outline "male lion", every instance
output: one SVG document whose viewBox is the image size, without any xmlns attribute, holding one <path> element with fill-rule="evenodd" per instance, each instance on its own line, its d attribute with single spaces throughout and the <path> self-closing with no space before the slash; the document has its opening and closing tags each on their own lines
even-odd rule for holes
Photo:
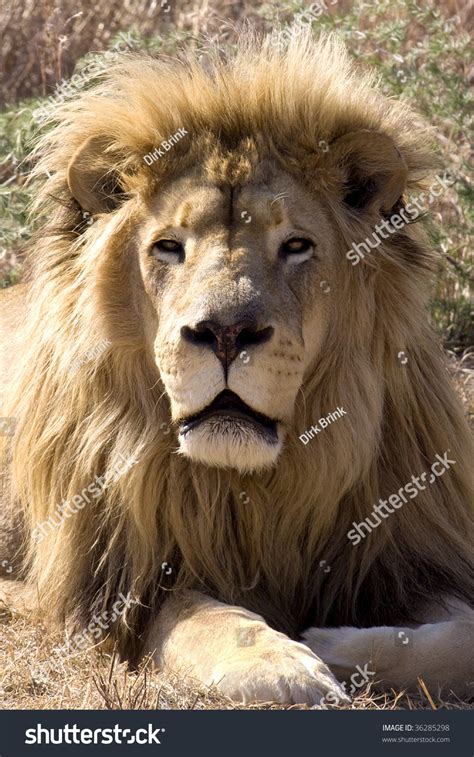
<svg viewBox="0 0 474 757">
<path fill-rule="evenodd" d="M 24 328 L 19 366 L 7 415 L 17 420 L 12 449 L 15 513 L 22 518 L 27 539 L 26 568 L 41 601 L 56 617 L 93 630 L 96 614 L 111 611 L 120 596 L 133 599 L 108 631 L 130 661 L 150 652 L 158 665 L 186 672 L 238 700 L 315 704 L 346 696 L 339 683 L 361 666 L 383 687 L 417 687 L 417 680 L 465 695 L 474 676 L 470 659 L 474 627 L 467 427 L 427 321 L 425 302 L 435 258 L 418 224 L 396 223 L 354 264 L 352 249 L 397 215 L 432 181 L 431 134 L 407 106 L 382 97 L 371 78 L 354 72 L 338 42 L 299 35 L 283 51 L 245 38 L 231 59 L 160 61 L 141 56 L 124 58 L 98 86 L 58 108 L 53 129 L 41 141 L 37 177 L 44 180 L 36 208 L 44 220 L 31 250 L 31 273 L 25 287 L 7 294 L 6 312 Z"/>
</svg>

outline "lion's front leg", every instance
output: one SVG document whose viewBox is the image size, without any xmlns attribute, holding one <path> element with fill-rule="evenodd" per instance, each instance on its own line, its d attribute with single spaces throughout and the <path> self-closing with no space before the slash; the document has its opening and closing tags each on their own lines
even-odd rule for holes
<svg viewBox="0 0 474 757">
<path fill-rule="evenodd" d="M 215 685 L 226 695 L 243 703 L 264 702 L 319 704 L 322 698 L 331 691 L 342 701 L 347 701 L 347 697 L 326 665 L 304 645 L 294 641 L 270 628 L 261 617 L 240 607 L 226 605 L 196 592 L 185 592 L 167 600 L 147 640 L 145 653 L 150 654 L 158 665 L 193 676 L 206 685 Z"/>
<path fill-rule="evenodd" d="M 415 628 L 382 627 L 362 628 L 347 627 L 322 629 L 310 628 L 303 635 L 304 641 L 313 652 L 317 653 L 341 681 L 348 680 L 357 668 L 368 665 L 372 674 L 371 679 L 384 689 L 394 688 L 415 691 L 419 688 L 418 679 L 422 679 L 429 689 L 435 694 L 442 689 L 447 693 L 452 691 L 459 696 L 474 695 L 474 664 L 472 653 L 474 646 L 474 613 L 466 608 L 455 617 L 438 622 L 426 623 Z"/>
</svg>

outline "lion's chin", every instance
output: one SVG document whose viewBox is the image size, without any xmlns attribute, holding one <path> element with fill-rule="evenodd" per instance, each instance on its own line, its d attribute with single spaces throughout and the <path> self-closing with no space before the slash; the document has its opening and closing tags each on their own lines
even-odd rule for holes
<svg viewBox="0 0 474 757">
<path fill-rule="evenodd" d="M 254 472 L 274 465 L 281 451 L 282 443 L 279 433 L 275 437 L 260 432 L 251 425 L 239 420 L 228 418 L 209 418 L 192 430 L 179 434 L 180 453 L 197 462 L 203 463 L 209 466 L 233 468 L 245 473 Z"/>
</svg>

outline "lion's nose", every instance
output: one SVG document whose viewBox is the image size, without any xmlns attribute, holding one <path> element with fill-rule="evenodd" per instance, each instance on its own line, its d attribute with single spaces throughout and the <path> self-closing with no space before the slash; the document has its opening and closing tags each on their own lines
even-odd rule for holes
<svg viewBox="0 0 474 757">
<path fill-rule="evenodd" d="M 199 345 L 208 345 L 214 352 L 222 364 L 226 374 L 230 365 L 240 352 L 253 345 L 262 344 L 270 340 L 274 332 L 273 326 L 261 327 L 253 320 L 243 320 L 229 326 L 224 326 L 214 320 L 204 320 L 192 327 L 186 326 L 181 327 L 181 336 L 185 341 Z"/>
</svg>

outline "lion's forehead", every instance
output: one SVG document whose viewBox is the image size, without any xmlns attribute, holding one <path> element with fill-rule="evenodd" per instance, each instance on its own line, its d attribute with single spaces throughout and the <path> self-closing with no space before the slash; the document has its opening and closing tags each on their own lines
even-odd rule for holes
<svg viewBox="0 0 474 757">
<path fill-rule="evenodd" d="M 252 232 L 276 229 L 284 225 L 293 226 L 304 218 L 307 205 L 301 202 L 304 190 L 288 176 L 281 173 L 264 182 L 253 180 L 238 186 L 207 182 L 202 178 L 185 177 L 171 181 L 164 190 L 158 189 L 147 209 L 148 226 L 152 233 L 154 225 L 158 222 L 163 228 L 176 227 L 200 235 L 209 231 L 222 232 L 226 230 L 249 232 L 251 237 Z"/>
</svg>

